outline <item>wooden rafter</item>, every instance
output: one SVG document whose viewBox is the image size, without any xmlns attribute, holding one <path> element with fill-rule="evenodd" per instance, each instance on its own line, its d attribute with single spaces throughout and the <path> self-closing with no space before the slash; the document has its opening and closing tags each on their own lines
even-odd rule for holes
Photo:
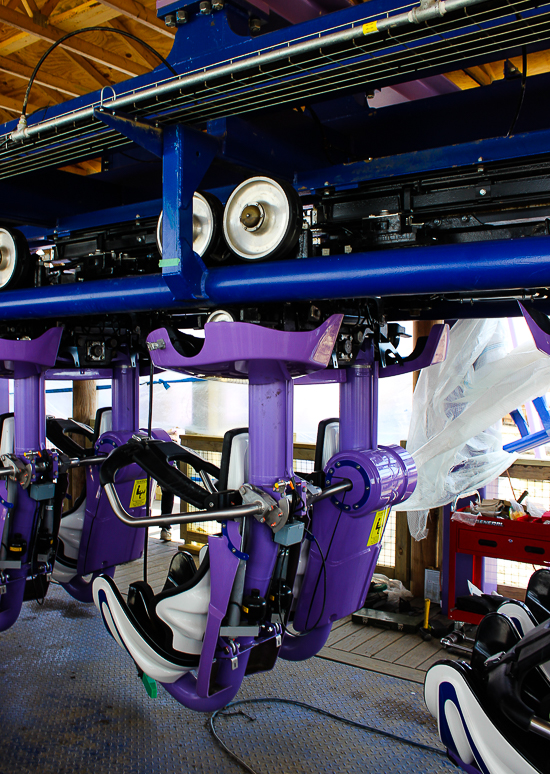
<svg viewBox="0 0 550 774">
<path fill-rule="evenodd" d="M 47 18 L 51 17 L 50 16 L 62 0 L 46 0 L 42 7 L 39 11 Z"/>
<path fill-rule="evenodd" d="M 126 46 L 129 49 L 148 65 L 152 70 L 160 64 L 160 59 L 147 49 L 145 46 L 133 41 L 132 39 L 125 37 L 123 39 Z M 125 32 L 131 32 L 126 23 L 119 18 L 109 20 L 109 26 L 111 26 L 115 29 Z"/>
<path fill-rule="evenodd" d="M 103 4 L 117 11 L 127 17 L 134 20 L 159 33 L 168 37 L 173 38 L 175 34 L 173 30 L 167 28 L 164 22 L 156 16 L 154 12 L 143 6 L 134 0 L 98 0 Z"/>
<path fill-rule="evenodd" d="M 130 76 L 142 74 L 148 72 L 146 68 L 119 55 L 77 38 L 70 38 L 60 45 L 64 49 Z M 53 43 L 63 36 L 63 32 L 52 26 L 41 27 L 24 14 L 0 5 L 0 21 L 21 31 L 29 33 L 37 38 Z"/>
<path fill-rule="evenodd" d="M 75 64 L 80 67 L 102 88 L 111 85 L 111 81 L 107 78 L 89 61 L 85 58 L 74 52 L 68 51 L 64 51 L 65 55 Z"/>
<path fill-rule="evenodd" d="M 82 95 L 86 93 L 86 89 L 76 83 L 63 78 L 59 78 L 40 71 L 35 80 L 36 84 L 54 89 L 70 97 Z M 23 79 L 28 81 L 32 73 L 33 68 L 10 59 L 4 57 L 0 57 L 0 71 L 10 76 Z"/>
<path fill-rule="evenodd" d="M 15 114 L 20 115 L 22 106 L 22 101 L 18 99 L 15 99 L 7 95 L 0 94 L 0 108 Z M 30 113 L 40 108 L 35 103 L 34 105 L 28 104 L 28 112 Z"/>
</svg>

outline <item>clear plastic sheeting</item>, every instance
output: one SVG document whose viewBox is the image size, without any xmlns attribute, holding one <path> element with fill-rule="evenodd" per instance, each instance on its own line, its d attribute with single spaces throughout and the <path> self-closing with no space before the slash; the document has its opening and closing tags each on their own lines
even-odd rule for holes
<svg viewBox="0 0 550 774">
<path fill-rule="evenodd" d="M 517 457 L 503 451 L 499 421 L 511 411 L 534 397 L 546 393 L 550 385 L 550 358 L 537 351 L 531 340 L 510 351 L 506 331 L 502 320 L 488 320 L 462 320 L 451 329 L 447 359 L 422 371 L 415 390 L 407 449 L 414 457 L 419 473 L 417 488 L 407 503 L 409 528 L 412 536 L 419 541 L 428 535 L 426 524 L 429 509 L 451 503 L 456 497 L 486 485 L 504 472 Z"/>
</svg>

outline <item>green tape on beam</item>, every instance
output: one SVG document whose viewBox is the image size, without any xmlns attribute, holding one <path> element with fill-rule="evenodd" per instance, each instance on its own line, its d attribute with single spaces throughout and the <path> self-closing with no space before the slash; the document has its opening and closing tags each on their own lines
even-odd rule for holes
<svg viewBox="0 0 550 774">
<path fill-rule="evenodd" d="M 159 260 L 159 267 L 163 268 L 161 267 L 177 266 L 179 265 L 179 261 L 176 257 L 172 259 L 163 259 Z"/>
</svg>

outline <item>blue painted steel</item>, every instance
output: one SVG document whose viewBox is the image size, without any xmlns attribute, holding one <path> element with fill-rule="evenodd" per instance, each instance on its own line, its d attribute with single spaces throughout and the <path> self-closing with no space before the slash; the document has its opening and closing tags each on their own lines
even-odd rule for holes
<svg viewBox="0 0 550 774">
<path fill-rule="evenodd" d="M 337 165 L 307 173 L 297 174 L 296 187 L 301 194 L 332 185 L 337 189 L 346 189 L 365 182 L 435 171 L 459 168 L 499 161 L 547 155 L 550 147 L 550 130 L 542 130 L 514 136 L 485 139 L 474 142 L 436 148 L 346 164 Z"/>
<path fill-rule="evenodd" d="M 143 121 L 139 121 L 123 114 L 119 111 L 115 114 L 108 111 L 103 108 L 98 108 L 94 110 L 94 118 L 100 121 L 110 128 L 115 130 L 124 136 L 155 155 L 160 158 L 163 156 L 163 129 L 151 125 Z"/>
<path fill-rule="evenodd" d="M 218 149 L 218 143 L 214 138 L 181 125 L 166 128 L 164 145 L 163 168 L 163 256 L 168 256 L 161 260 L 163 277 L 175 296 L 179 298 L 205 298 L 203 279 L 205 275 L 205 265 L 197 254 L 193 252 L 193 197 L 200 184 Z"/>
<path fill-rule="evenodd" d="M 406 295 L 451 292 L 476 292 L 503 289 L 545 287 L 550 283 L 550 238 L 546 237 L 468 244 L 409 248 L 271 263 L 254 264 L 212 269 L 206 278 L 205 287 L 209 298 L 217 304 L 286 301 Z"/>
<path fill-rule="evenodd" d="M 208 298 L 177 300 L 161 275 L 115 279 L 7 292 L 3 293 L 0 320 L 64 317 L 86 314 L 101 314 L 121 312 L 190 309 L 245 303 L 252 304 L 286 301 L 307 301 L 313 299 L 333 299 L 457 292 L 482 292 L 497 288 L 504 290 L 550 286 L 550 238 L 545 236 L 496 242 L 410 248 L 298 260 L 216 268 L 204 273 L 200 282 Z"/>
<path fill-rule="evenodd" d="M 537 447 L 547 443 L 550 437 L 550 415 L 545 396 L 537 397 L 532 402 L 543 426 L 542 430 L 535 432 L 529 433 L 529 428 L 521 412 L 517 409 L 511 412 L 511 416 L 520 432 L 521 438 L 503 446 L 504 450 L 511 453 L 520 453 Z"/>
</svg>

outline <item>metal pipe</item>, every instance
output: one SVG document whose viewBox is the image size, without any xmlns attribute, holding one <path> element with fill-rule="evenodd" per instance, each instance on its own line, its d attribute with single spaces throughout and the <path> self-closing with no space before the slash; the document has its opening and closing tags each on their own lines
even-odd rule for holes
<svg viewBox="0 0 550 774">
<path fill-rule="evenodd" d="M 533 715 L 530 720 L 529 727 L 530 725 L 530 730 L 537 734 L 537 735 L 542 736 L 547 739 L 550 739 L 550 725 L 548 722 L 541 719 Z"/>
<path fill-rule="evenodd" d="M 308 507 L 341 492 L 349 491 L 353 486 L 352 482 L 348 479 L 344 479 L 341 483 L 333 485 L 324 490 L 320 493 L 307 498 L 307 505 Z"/>
<path fill-rule="evenodd" d="M 123 507 L 113 484 L 106 484 L 104 488 L 111 506 L 116 516 L 126 525 L 134 528 L 156 526 L 168 526 L 174 524 L 201 522 L 231 519 L 239 519 L 260 514 L 265 509 L 261 503 L 237 506 L 233 508 L 208 511 L 200 511 L 192 513 L 171 514 L 166 516 L 134 518 Z"/>
<path fill-rule="evenodd" d="M 207 298 L 201 301 L 176 299 L 161 275 L 112 279 L 5 292 L 1 294 L 0 320 L 62 318 L 81 315 L 84 301 L 87 315 L 161 310 L 170 311 L 239 304 L 369 297 L 388 297 L 448 293 L 479 293 L 497 289 L 501 291 L 550 287 L 550 238 L 543 236 L 490 242 L 395 249 L 308 259 L 248 264 L 216 268 L 206 271 L 203 279 Z"/>
<path fill-rule="evenodd" d="M 8 136 L 15 142 L 25 140 L 35 135 L 86 119 L 92 119 L 95 108 L 100 106 L 112 110 L 121 109 L 151 98 L 157 98 L 196 84 L 203 84 L 226 75 L 232 76 L 251 67 L 261 67 L 324 47 L 328 47 L 368 36 L 408 24 L 418 24 L 443 16 L 449 12 L 466 8 L 479 4 L 485 0 L 436 0 L 432 5 L 414 7 L 409 11 L 389 17 L 364 23 L 356 22 L 349 28 L 324 35 L 320 33 L 316 36 L 293 44 L 289 43 L 280 48 L 263 53 L 254 53 L 241 59 L 175 78 L 137 93 L 133 92 L 107 101 L 98 101 L 90 106 L 55 118 L 28 126 L 22 124 Z"/>
<path fill-rule="evenodd" d="M 105 456 L 91 456 L 84 458 L 74 458 L 70 459 L 68 463 L 66 463 L 66 467 L 70 469 L 85 466 L 89 466 L 93 465 L 102 464 L 108 458 Z M 0 476 L 2 473 L 0 470 Z"/>
</svg>

